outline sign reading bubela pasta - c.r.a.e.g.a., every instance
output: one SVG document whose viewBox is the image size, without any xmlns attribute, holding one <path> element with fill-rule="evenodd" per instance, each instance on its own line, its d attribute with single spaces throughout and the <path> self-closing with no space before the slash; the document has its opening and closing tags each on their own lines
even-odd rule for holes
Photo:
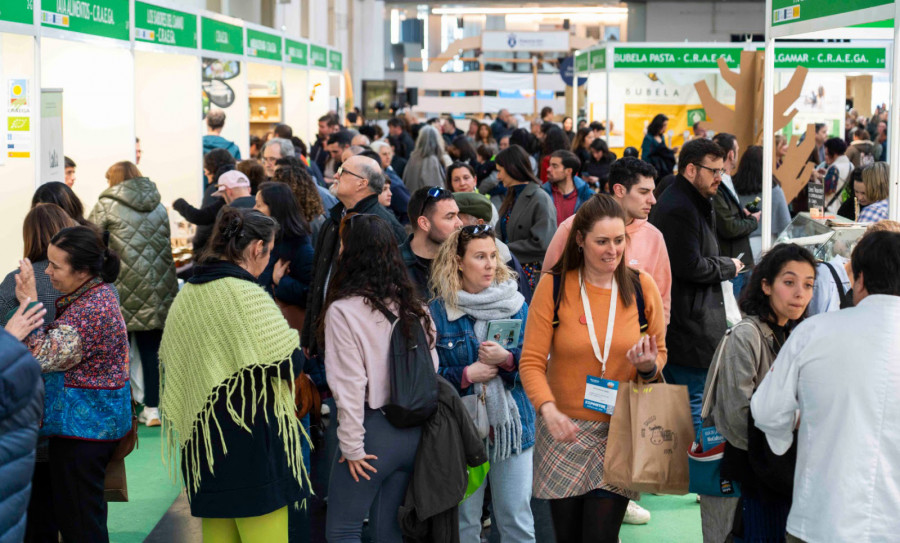
<svg viewBox="0 0 900 543">
<path fill-rule="evenodd" d="M 282 37 L 277 35 L 263 32 L 248 27 L 246 50 L 248 56 L 278 61 L 282 61 Z"/>
<path fill-rule="evenodd" d="M 135 39 L 139 41 L 164 45 L 192 48 L 197 48 L 197 19 L 196 15 L 166 8 L 143 2 L 135 2 Z"/>
<path fill-rule="evenodd" d="M 122 40 L 130 40 L 129 29 L 130 5 L 129 0 L 109 0 L 95 1 L 73 0 L 41 0 L 41 24 L 45 27 Z M 10 0 L 3 0 L 4 4 Z"/>
<path fill-rule="evenodd" d="M 294 64 L 305 66 L 308 64 L 308 58 L 309 46 L 305 43 L 292 40 L 285 38 L 285 61 Z"/>
<path fill-rule="evenodd" d="M 201 17 L 201 48 L 207 51 L 240 55 L 244 53 L 243 44 L 243 27 L 231 24 L 208 17 Z"/>
<path fill-rule="evenodd" d="M 673 68 L 678 69 L 718 69 L 718 58 L 724 58 L 728 67 L 733 69 L 739 67 L 742 47 L 655 47 L 651 48 L 631 47 L 616 47 L 614 51 L 614 69 L 626 68 L 659 69 Z"/>
</svg>

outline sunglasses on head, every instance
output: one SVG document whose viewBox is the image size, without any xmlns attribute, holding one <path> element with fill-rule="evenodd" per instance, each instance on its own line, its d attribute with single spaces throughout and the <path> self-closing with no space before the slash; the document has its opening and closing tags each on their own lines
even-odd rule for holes
<svg viewBox="0 0 900 543">
<path fill-rule="evenodd" d="M 447 198 L 453 198 L 452 193 L 446 189 L 441 187 L 433 187 L 427 191 L 427 196 L 423 202 L 422 209 L 424 210 L 431 200 L 439 200 Z"/>
<path fill-rule="evenodd" d="M 465 226 L 461 228 L 461 234 L 471 237 L 475 237 L 483 235 L 489 235 L 493 236 L 493 229 L 490 224 L 481 224 L 477 225 L 473 225 Z"/>
</svg>

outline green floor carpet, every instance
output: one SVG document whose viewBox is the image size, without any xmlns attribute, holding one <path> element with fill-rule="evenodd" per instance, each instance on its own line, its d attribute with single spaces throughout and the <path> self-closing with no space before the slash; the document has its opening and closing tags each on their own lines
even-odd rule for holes
<svg viewBox="0 0 900 543">
<path fill-rule="evenodd" d="M 139 430 L 139 446 L 126 459 L 126 468 L 129 496 L 129 502 L 109 503 L 108 527 L 111 543 L 139 543 L 143 541 L 174 501 L 182 486 L 173 484 L 162 461 L 161 448 L 161 431 L 159 427 L 149 428 L 140 425 Z"/>
<path fill-rule="evenodd" d="M 696 495 L 690 494 L 683 496 L 657 496 L 650 494 L 645 494 L 638 503 L 643 507 L 651 512 L 651 520 L 648 524 L 640 526 L 624 525 L 619 533 L 622 543 L 695 543 L 703 541 L 700 517 L 700 506 L 696 501 Z"/>
</svg>

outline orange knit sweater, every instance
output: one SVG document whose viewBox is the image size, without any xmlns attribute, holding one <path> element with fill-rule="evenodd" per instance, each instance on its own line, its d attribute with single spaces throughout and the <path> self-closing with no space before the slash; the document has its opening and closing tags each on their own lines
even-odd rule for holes
<svg viewBox="0 0 900 543">
<path fill-rule="evenodd" d="M 547 273 L 542 277 L 535 291 L 526 324 L 524 345 L 520 361 L 520 376 L 527 394 L 537 410 L 546 402 L 555 402 L 560 411 L 572 418 L 595 421 L 610 421 L 610 416 L 583 408 L 587 375 L 600 376 L 602 365 L 594 355 L 586 325 L 580 322 L 584 315 L 577 272 L 569 272 L 566 278 L 559 310 L 559 324 L 555 331 L 552 326 L 553 314 L 553 277 Z M 610 353 L 607 363 L 605 378 L 622 382 L 636 379 L 637 370 L 627 359 L 626 352 L 640 340 L 640 334 L 637 307 L 633 300 L 627 309 L 619 298 L 617 308 Z M 662 300 L 653 279 L 642 271 L 640 277 L 645 303 L 645 313 L 648 324 L 648 335 L 656 336 L 659 353 L 657 365 L 661 371 L 666 361 L 665 335 L 666 329 Z M 587 283 L 586 288 L 591 307 L 597 339 L 602 350 L 605 342 L 611 290 L 599 288 Z"/>
</svg>

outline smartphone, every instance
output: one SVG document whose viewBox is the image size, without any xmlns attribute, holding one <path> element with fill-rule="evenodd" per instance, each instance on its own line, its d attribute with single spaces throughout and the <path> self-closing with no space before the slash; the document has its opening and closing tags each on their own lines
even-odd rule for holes
<svg viewBox="0 0 900 543">
<path fill-rule="evenodd" d="M 743 257 L 745 253 L 743 252 L 742 252 L 738 255 L 737 255 L 736 259 L 741 260 L 742 260 Z"/>
</svg>

